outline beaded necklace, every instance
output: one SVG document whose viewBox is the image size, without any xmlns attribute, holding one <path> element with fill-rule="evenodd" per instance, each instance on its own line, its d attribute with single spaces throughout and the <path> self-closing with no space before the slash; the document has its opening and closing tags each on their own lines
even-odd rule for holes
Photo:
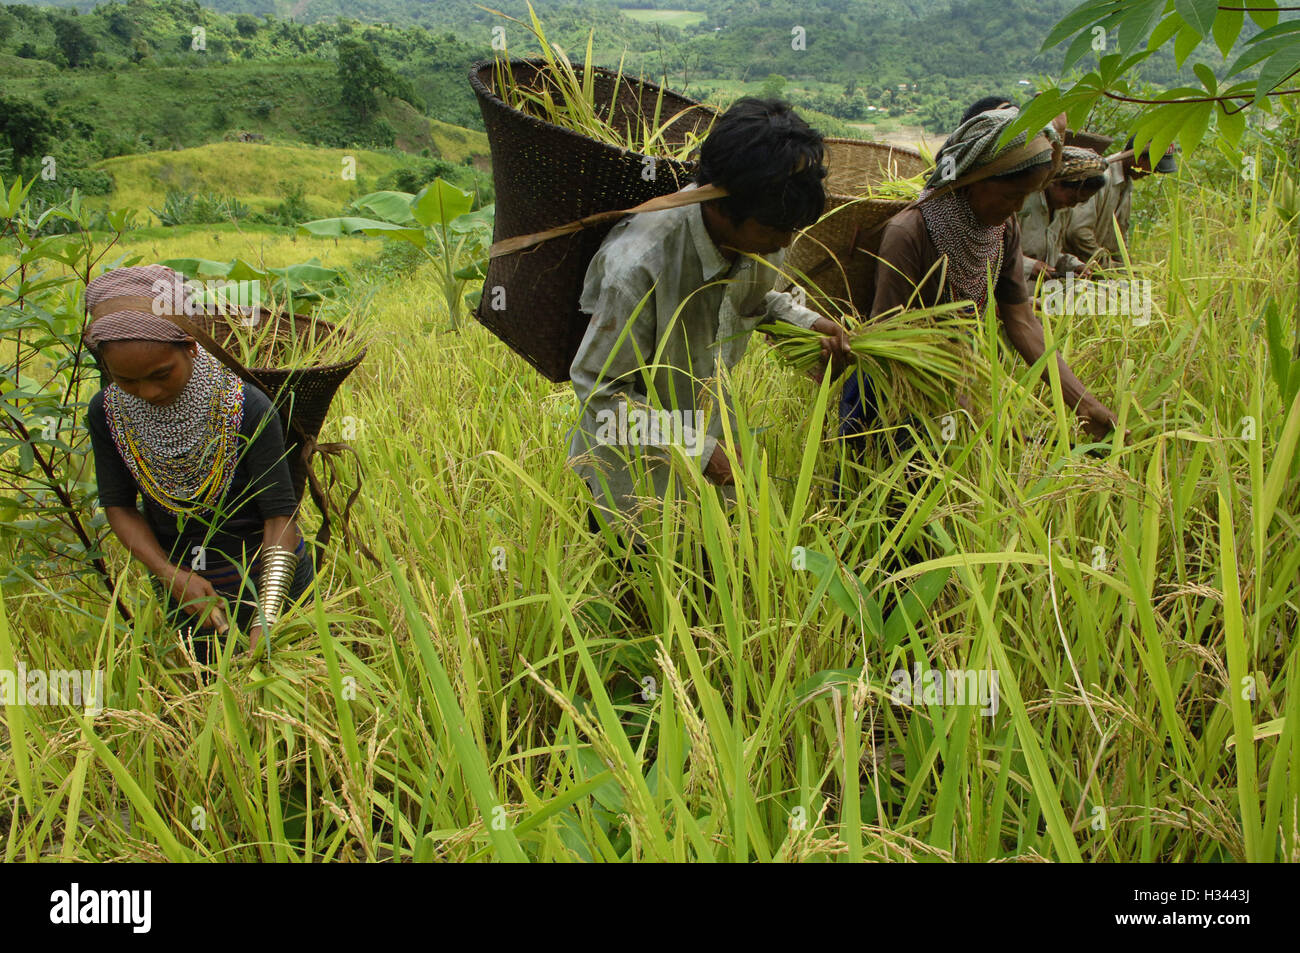
<svg viewBox="0 0 1300 953">
<path fill-rule="evenodd" d="M 1005 222 L 990 228 L 977 219 L 965 195 L 957 190 L 921 204 L 922 216 L 929 234 L 941 256 L 947 256 L 947 278 L 945 292 L 949 301 L 972 300 L 982 315 L 985 307 L 988 289 L 988 278 L 985 270 L 989 263 L 993 264 L 993 279 L 996 283 L 1002 265 Z M 926 198 L 930 190 L 922 191 L 921 198 Z"/>
<path fill-rule="evenodd" d="M 198 514 L 213 510 L 228 491 L 236 470 L 243 413 L 243 384 L 237 376 L 227 370 L 200 346 L 189 381 L 172 403 L 162 408 L 130 395 L 114 384 L 105 390 L 104 408 L 110 432 L 119 453 L 143 492 L 165 509 L 178 514 Z"/>
</svg>

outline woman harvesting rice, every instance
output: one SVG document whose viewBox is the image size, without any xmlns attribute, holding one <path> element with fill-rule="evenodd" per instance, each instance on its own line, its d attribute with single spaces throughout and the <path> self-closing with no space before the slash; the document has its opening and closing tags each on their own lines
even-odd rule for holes
<svg viewBox="0 0 1300 953">
<path fill-rule="evenodd" d="M 1064 250 L 1065 236 L 1069 228 L 1074 207 L 1086 202 L 1105 185 L 1106 162 L 1095 151 L 1078 147 L 1064 146 L 1061 167 L 1043 191 L 1031 195 L 1019 212 L 1024 274 L 1027 285 L 1033 286 L 1040 275 L 1050 278 L 1062 278 L 1068 273 L 1077 272 L 1087 278 L 1091 270 L 1087 263 Z"/>
<path fill-rule="evenodd" d="M 981 112 L 960 125 L 936 155 L 936 168 L 916 202 L 889 220 L 881 237 L 870 316 L 874 317 L 915 300 L 915 306 L 932 307 L 944 301 L 972 300 L 981 315 L 986 307 L 990 273 L 998 318 L 1011 344 L 1032 366 L 1045 352 L 1044 332 L 1031 304 L 1023 273 L 1018 213 L 1026 198 L 1045 187 L 1059 160 L 1059 134 L 1049 126 L 1027 143 L 1024 133 L 999 149 L 1000 134 L 1019 116 L 1016 109 Z M 1115 414 L 1086 390 L 1059 355 L 1057 361 L 1063 395 L 1090 434 L 1100 439 L 1116 422 Z M 841 434 L 861 447 L 864 431 L 877 414 L 874 396 L 862 375 L 853 374 L 844 388 L 841 405 Z M 946 278 L 941 284 L 939 268 L 931 268 L 946 258 Z"/>
<path fill-rule="evenodd" d="M 87 419 L 95 460 L 100 500 L 114 535 L 147 568 L 174 625 L 187 613 L 205 636 L 228 629 L 222 596 L 236 603 L 236 624 L 250 632 L 250 649 L 255 649 L 263 627 L 278 619 L 285 597 L 300 597 L 315 575 L 294 517 L 297 508 L 278 414 L 263 391 L 242 381 L 172 321 L 155 313 L 184 279 L 163 265 L 121 268 L 92 280 L 85 297 L 92 319 L 85 340 L 112 382 L 91 399 Z M 240 598 L 246 574 L 258 577 L 256 603 Z M 193 643 L 201 662 L 209 658 L 208 638 Z M 143 497 L 143 512 L 136 508 L 137 495 Z"/>
</svg>

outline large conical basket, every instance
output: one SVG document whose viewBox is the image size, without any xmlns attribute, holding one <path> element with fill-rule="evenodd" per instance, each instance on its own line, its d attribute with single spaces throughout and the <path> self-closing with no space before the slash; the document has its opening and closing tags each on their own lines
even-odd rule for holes
<svg viewBox="0 0 1300 953">
<path fill-rule="evenodd" d="M 598 213 L 632 207 L 653 198 L 680 190 L 691 181 L 693 164 L 646 156 L 585 136 L 507 105 L 497 90 L 496 64 L 483 60 L 473 66 L 468 77 L 482 110 L 491 153 L 496 201 L 494 242 L 543 231 Z M 615 222 L 564 235 L 491 260 L 476 318 L 551 381 L 565 382 L 589 320 L 578 305 L 588 265 Z M 604 113 L 612 105 L 615 128 L 657 127 L 676 115 L 663 137 L 670 148 L 686 145 L 688 133 L 702 134 L 716 115 L 711 108 L 658 87 L 594 66 L 594 99 Z M 505 63 L 516 83 L 532 89 L 546 82 L 542 63 L 530 59 Z"/>
<path fill-rule="evenodd" d="M 807 289 L 810 307 L 832 318 L 854 311 L 868 315 L 872 303 L 865 299 L 874 284 L 876 261 L 869 251 L 878 245 L 879 226 L 908 205 L 906 200 L 864 198 L 870 189 L 889 179 L 910 178 L 926 170 L 928 164 L 918 151 L 909 148 L 860 140 L 827 138 L 827 205 L 822 219 L 802 232 L 792 245 L 786 261 L 791 277 Z"/>
</svg>

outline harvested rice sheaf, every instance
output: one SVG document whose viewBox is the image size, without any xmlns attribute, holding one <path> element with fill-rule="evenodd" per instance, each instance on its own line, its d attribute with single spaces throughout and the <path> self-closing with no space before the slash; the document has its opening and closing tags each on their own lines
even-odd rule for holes
<svg viewBox="0 0 1300 953">
<path fill-rule="evenodd" d="M 981 326 L 970 314 L 970 302 L 960 302 L 928 308 L 893 309 L 848 332 L 854 361 L 870 382 L 877 398 L 882 419 L 894 421 L 929 408 L 950 410 L 960 402 L 970 403 L 974 396 L 988 392 L 989 369 L 971 345 Z M 822 358 L 820 332 L 781 322 L 765 325 L 758 328 L 771 336 L 781 360 L 802 371 L 817 368 Z"/>
</svg>

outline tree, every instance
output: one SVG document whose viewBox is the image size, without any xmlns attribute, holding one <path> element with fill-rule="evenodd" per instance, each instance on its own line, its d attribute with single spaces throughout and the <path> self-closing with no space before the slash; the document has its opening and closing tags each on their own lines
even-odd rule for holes
<svg viewBox="0 0 1300 953">
<path fill-rule="evenodd" d="M 136 25 L 130 16 L 123 8 L 115 7 L 106 15 L 106 20 L 108 32 L 122 41 L 129 43 L 133 41 L 137 35 L 137 29 Z"/>
<path fill-rule="evenodd" d="M 256 35 L 260 26 L 260 22 L 257 17 L 251 14 L 241 13 L 236 16 L 236 29 L 240 36 L 246 38 L 250 38 Z"/>
<path fill-rule="evenodd" d="M 777 99 L 782 98 L 787 81 L 785 77 L 778 74 L 769 74 L 763 83 L 761 90 L 762 97 L 766 99 Z"/>
<path fill-rule="evenodd" d="M 1161 155 L 1174 140 L 1188 153 L 1202 140 L 1213 118 L 1223 146 L 1235 151 L 1245 128 L 1246 109 L 1270 111 L 1276 99 L 1300 93 L 1300 21 L 1280 22 L 1277 0 L 1254 0 L 1236 6 L 1237 0 L 1175 0 L 1168 11 L 1164 0 L 1085 0 L 1045 38 L 1043 52 L 1070 40 L 1062 69 L 1069 70 L 1092 53 L 1097 56 L 1096 67 L 1070 86 L 1045 89 L 1007 133 L 1007 139 L 1064 111 L 1079 129 L 1097 104 L 1106 99 L 1138 107 L 1132 131 L 1135 149 Z M 1171 42 L 1180 68 L 1192 57 L 1192 70 L 1199 84 L 1172 88 L 1153 97 L 1137 95 L 1129 79 L 1133 69 Z M 1228 63 L 1222 86 L 1206 55 L 1211 40 Z M 1243 41 L 1241 36 L 1246 13 L 1262 31 Z M 1256 67 L 1259 71 L 1253 80 L 1245 74 Z"/>
<path fill-rule="evenodd" d="M 97 50 L 97 43 L 75 19 L 63 17 L 54 20 L 55 44 L 66 60 L 69 66 L 74 68 L 88 64 Z"/>
<path fill-rule="evenodd" d="M 15 165 L 20 167 L 25 160 L 44 155 L 58 131 L 58 123 L 47 110 L 35 103 L 24 99 L 0 96 L 0 144 L 6 144 L 11 149 Z"/>
<path fill-rule="evenodd" d="M 338 50 L 338 66 L 337 75 L 342 88 L 341 102 L 357 121 L 363 123 L 367 122 L 378 109 L 379 101 L 377 93 L 389 80 L 388 71 L 370 46 L 360 41 L 347 39 L 339 41 Z"/>
</svg>

